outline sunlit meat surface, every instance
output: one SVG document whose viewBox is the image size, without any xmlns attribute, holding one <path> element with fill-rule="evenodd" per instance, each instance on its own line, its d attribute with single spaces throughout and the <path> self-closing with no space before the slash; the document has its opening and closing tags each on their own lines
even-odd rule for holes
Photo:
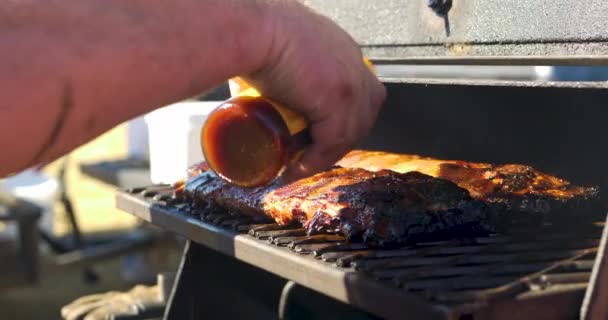
<svg viewBox="0 0 608 320">
<path fill-rule="evenodd" d="M 337 165 L 350 168 L 360 168 L 372 171 L 385 170 L 390 170 L 402 173 L 417 171 L 435 177 L 449 180 L 469 191 L 472 197 L 494 205 L 498 204 L 503 205 L 510 209 L 532 212 L 547 212 L 565 204 L 583 202 L 599 194 L 597 188 L 576 186 L 567 181 L 536 170 L 530 166 L 515 164 L 507 164 L 501 165 L 453 160 L 442 160 L 411 155 L 372 151 L 356 150 L 349 153 L 339 161 Z"/>
</svg>

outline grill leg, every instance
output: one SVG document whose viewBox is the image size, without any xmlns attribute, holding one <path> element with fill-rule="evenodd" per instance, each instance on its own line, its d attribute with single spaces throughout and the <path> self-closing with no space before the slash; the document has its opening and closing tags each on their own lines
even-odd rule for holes
<svg viewBox="0 0 608 320">
<path fill-rule="evenodd" d="M 346 304 L 340 302 L 297 284 L 290 280 L 284 287 L 279 305 L 279 320 L 311 320 L 332 319 L 365 320 L 380 319 L 356 309 Z"/>
<path fill-rule="evenodd" d="M 278 303 L 285 280 L 269 273 L 219 253 L 190 241 L 187 242 L 166 311 L 165 319 L 172 320 L 197 319 L 277 319 Z"/>
<path fill-rule="evenodd" d="M 23 261 L 27 276 L 28 282 L 33 283 L 38 280 L 38 274 L 39 264 L 38 257 L 39 255 L 38 250 L 39 242 L 37 226 L 37 221 L 24 221 L 19 224 L 19 235 Z"/>
</svg>

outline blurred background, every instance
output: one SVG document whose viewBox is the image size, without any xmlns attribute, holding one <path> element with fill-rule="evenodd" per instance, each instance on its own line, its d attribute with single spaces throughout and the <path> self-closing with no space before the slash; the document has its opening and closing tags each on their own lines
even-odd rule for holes
<svg viewBox="0 0 608 320">
<path fill-rule="evenodd" d="M 47 249 L 41 247 L 40 275 L 39 281 L 31 284 L 12 286 L 5 288 L 0 287 L 0 308 L 3 312 L 3 319 L 61 319 L 58 309 L 72 300 L 84 295 L 112 290 L 124 290 L 133 284 L 122 276 L 123 268 L 126 263 L 124 258 L 116 257 L 95 263 L 93 268 L 99 277 L 98 281 L 87 282 L 80 267 L 62 268 L 55 266 L 52 253 Z M 111 159 L 121 159 L 126 157 L 128 149 L 127 141 L 128 125 L 123 124 L 76 150 L 69 155 L 45 167 L 42 172 L 49 179 L 55 179 L 64 163 L 67 159 L 66 182 L 67 192 L 72 199 L 81 231 L 86 235 L 125 231 L 135 228 L 138 222 L 130 215 L 120 212 L 114 208 L 114 192 L 116 187 L 84 174 L 80 171 L 79 164 Z M 56 200 L 51 210 L 44 213 L 44 227 L 59 237 L 67 235 L 72 231 L 64 207 Z M 5 234 L 13 222 L 3 224 L 2 242 L 11 242 L 11 235 Z M 172 267 L 176 265 L 177 257 L 168 257 L 166 264 Z M 49 183 L 40 178 L 40 184 Z M 2 264 L 8 263 L 6 258 Z"/>
</svg>

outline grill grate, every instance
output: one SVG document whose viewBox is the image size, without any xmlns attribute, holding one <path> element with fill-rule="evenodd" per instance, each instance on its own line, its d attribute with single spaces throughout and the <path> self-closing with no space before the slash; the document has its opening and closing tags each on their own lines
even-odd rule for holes
<svg viewBox="0 0 608 320">
<path fill-rule="evenodd" d="M 226 230 L 267 242 L 268 246 L 285 247 L 294 254 L 311 256 L 331 268 L 363 274 L 388 287 L 423 298 L 431 303 L 462 310 L 488 304 L 493 301 L 526 297 L 545 296 L 552 293 L 558 293 L 579 299 L 587 284 L 600 240 L 604 224 L 600 217 L 578 220 L 576 226 L 556 223 L 543 225 L 540 229 L 518 229 L 509 234 L 423 243 L 388 249 L 373 249 L 362 243 L 349 243 L 340 234 L 320 234 L 308 236 L 303 228 L 296 226 L 282 226 L 272 223 L 257 222 L 248 217 L 237 217 L 221 212 L 204 212 L 191 209 L 171 197 L 171 188 L 167 186 L 128 190 L 128 195 L 143 199 L 157 207 L 186 214 Z M 576 315 L 579 310 L 573 310 L 571 314 Z"/>
</svg>

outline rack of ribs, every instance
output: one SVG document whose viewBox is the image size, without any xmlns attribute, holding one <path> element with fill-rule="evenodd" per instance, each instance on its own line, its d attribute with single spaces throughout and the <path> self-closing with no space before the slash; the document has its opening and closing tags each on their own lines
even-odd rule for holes
<svg viewBox="0 0 608 320">
<path fill-rule="evenodd" d="M 345 155 L 336 165 L 348 168 L 362 168 L 370 171 L 389 170 L 402 173 L 411 172 L 420 172 L 434 177 L 448 180 L 467 190 L 473 198 L 495 206 L 499 205 L 511 210 L 546 213 L 564 207 L 575 207 L 598 195 L 598 189 L 594 187 L 588 187 L 576 186 L 565 180 L 539 171 L 529 166 L 517 164 L 508 164 L 500 165 L 484 163 L 477 163 L 455 160 L 443 160 L 423 157 L 415 155 L 400 154 L 377 151 L 354 150 Z"/>
<path fill-rule="evenodd" d="M 255 188 L 242 188 L 226 183 L 203 166 L 198 166 L 192 171 L 182 193 L 184 198 L 198 208 L 206 210 L 225 210 L 232 214 L 247 215 L 254 217 L 270 217 L 282 225 L 301 223 L 310 233 L 327 232 L 339 232 L 350 238 L 362 238 L 367 244 L 378 245 L 447 237 L 472 236 L 496 231 L 497 223 L 504 220 L 504 208 L 533 214 L 548 210 L 546 203 L 565 203 L 579 199 L 585 199 L 597 195 L 597 189 L 573 186 L 566 181 L 537 171 L 529 167 L 520 165 L 495 165 L 457 161 L 449 161 L 380 152 L 353 151 L 340 160 L 334 168 L 288 184 L 282 184 L 278 181 L 271 185 Z"/>
</svg>

